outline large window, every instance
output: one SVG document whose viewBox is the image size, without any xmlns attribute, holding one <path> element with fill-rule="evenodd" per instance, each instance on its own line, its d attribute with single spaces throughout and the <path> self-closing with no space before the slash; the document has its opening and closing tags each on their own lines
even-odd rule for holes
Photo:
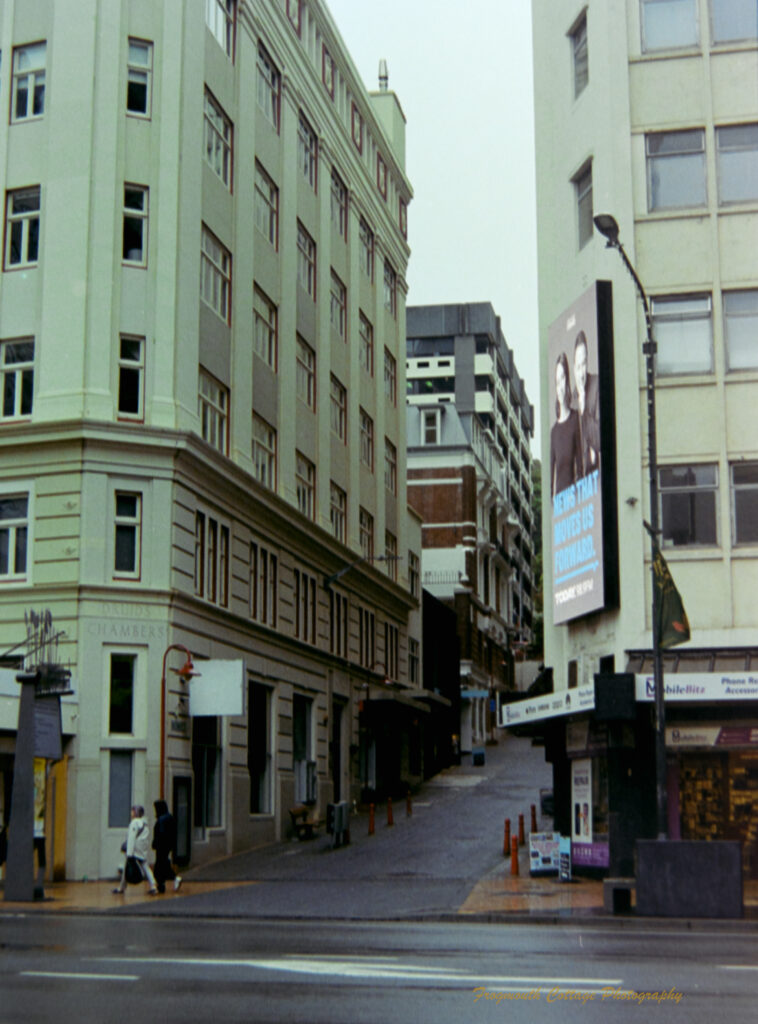
<svg viewBox="0 0 758 1024">
<path fill-rule="evenodd" d="M 298 335 L 296 339 L 296 391 L 298 398 L 314 411 L 316 407 L 316 356 L 314 350 Z"/>
<path fill-rule="evenodd" d="M 397 562 L 398 558 L 397 551 L 397 538 L 391 531 L 385 531 L 385 551 L 386 571 L 388 576 L 393 580 L 397 581 Z"/>
<path fill-rule="evenodd" d="M 248 705 L 248 766 L 250 777 L 250 814 L 271 814 L 271 806 L 273 747 L 271 736 L 271 689 L 257 683 L 250 683 Z"/>
<path fill-rule="evenodd" d="M 408 638 L 408 681 L 410 685 L 420 686 L 420 664 L 419 641 L 413 638 Z"/>
<path fill-rule="evenodd" d="M 335 91 L 336 69 L 335 63 L 325 44 L 322 44 L 322 80 L 325 87 L 330 98 L 334 99 Z"/>
<path fill-rule="evenodd" d="M 332 327 L 340 337 L 344 340 L 346 336 L 347 304 L 347 294 L 346 287 L 332 269 L 330 281 L 330 321 Z"/>
<path fill-rule="evenodd" d="M 361 606 L 358 610 L 359 632 L 359 663 L 364 667 L 371 669 L 375 668 L 375 613 Z"/>
<path fill-rule="evenodd" d="M 758 369 L 758 290 L 746 290 L 723 293 L 727 370 L 732 371 Z"/>
<path fill-rule="evenodd" d="M 397 398 L 397 365 L 394 357 L 386 347 L 384 353 L 384 389 L 385 397 L 390 405 L 395 406 Z"/>
<path fill-rule="evenodd" d="M 389 261 L 385 260 L 384 265 L 384 278 L 383 282 L 384 290 L 384 306 L 395 318 L 397 309 L 397 280 L 396 273 Z"/>
<path fill-rule="evenodd" d="M 717 545 L 717 517 L 718 475 L 717 466 L 713 464 L 696 464 L 665 467 L 659 468 L 659 485 L 663 541 L 665 545 L 674 546 Z"/>
<path fill-rule="evenodd" d="M 719 204 L 758 201 L 758 123 L 718 127 L 716 131 Z"/>
<path fill-rule="evenodd" d="M 711 10 L 713 41 L 717 43 L 758 39 L 758 5 L 752 0 L 711 0 Z"/>
<path fill-rule="evenodd" d="M 330 631 L 330 653 L 339 657 L 346 658 L 348 654 L 348 601 L 347 596 L 330 588 L 329 593 Z"/>
<path fill-rule="evenodd" d="M 231 254 L 211 232 L 203 224 L 202 229 L 201 271 L 201 297 L 226 323 L 230 323 L 231 311 Z"/>
<path fill-rule="evenodd" d="M 374 352 L 373 329 L 372 325 L 362 312 L 359 313 L 359 330 L 360 342 L 359 359 L 360 365 L 365 372 L 372 376 L 374 371 Z"/>
<path fill-rule="evenodd" d="M 413 552 L 409 552 L 408 557 L 408 578 L 409 590 L 412 597 L 418 599 L 420 591 L 420 566 L 419 557 Z"/>
<path fill-rule="evenodd" d="M 278 556 L 266 547 L 253 541 L 250 546 L 250 614 L 252 619 L 267 626 L 276 627 L 278 606 Z"/>
<path fill-rule="evenodd" d="M 4 495 L 0 497 L 0 580 L 25 579 L 27 572 L 28 524 L 28 493 L 13 495 Z"/>
<path fill-rule="evenodd" d="M 347 439 L 347 396 L 346 389 L 333 374 L 330 380 L 330 398 L 331 430 L 344 444 Z"/>
<path fill-rule="evenodd" d="M 347 187 L 336 170 L 333 167 L 331 179 L 330 213 L 333 227 L 343 239 L 347 239 L 347 230 L 348 194 Z"/>
<path fill-rule="evenodd" d="M 642 0 L 642 37 L 643 49 L 647 51 L 694 46 L 698 43 L 697 8 L 696 0 Z"/>
<path fill-rule="evenodd" d="M 122 256 L 124 261 L 130 264 L 145 267 L 147 263 L 148 222 L 149 204 L 149 191 L 146 187 L 129 184 L 125 184 L 124 191 Z"/>
<path fill-rule="evenodd" d="M 145 367 L 144 338 L 129 336 L 121 336 L 119 340 L 118 381 L 118 412 L 119 418 L 140 420 L 144 418 L 144 373 Z"/>
<path fill-rule="evenodd" d="M 135 682 L 136 655 L 123 653 L 110 653 L 109 721 L 109 733 L 117 735 L 131 735 L 133 731 L 133 713 Z"/>
<path fill-rule="evenodd" d="M 713 372 L 711 296 L 706 295 L 659 297 L 652 299 L 652 310 L 654 333 L 657 344 L 655 363 L 656 373 L 661 376 L 668 375 Z"/>
<path fill-rule="evenodd" d="M 141 558 L 142 497 L 140 493 L 131 493 L 116 491 L 115 496 L 115 509 L 114 524 L 115 532 L 114 555 L 114 576 L 136 578 L 140 576 Z"/>
<path fill-rule="evenodd" d="M 253 426 L 252 451 L 255 478 L 263 485 L 276 491 L 277 481 L 277 431 L 258 415 L 253 414 Z"/>
<path fill-rule="evenodd" d="M 374 520 L 372 515 L 364 508 L 360 506 L 359 513 L 359 538 L 361 550 L 364 558 L 369 561 L 373 559 L 374 555 Z"/>
<path fill-rule="evenodd" d="M 441 418 L 439 409 L 425 409 L 421 411 L 421 441 L 423 445 L 435 445 L 440 443 L 441 439 Z"/>
<path fill-rule="evenodd" d="M 280 121 L 281 74 L 263 45 L 259 42 L 257 54 L 257 103 L 265 118 L 278 133 Z"/>
<path fill-rule="evenodd" d="M 198 414 L 201 426 L 201 435 L 205 441 L 224 454 L 228 454 L 228 430 L 229 390 L 201 366 L 199 372 L 198 407 Z"/>
<path fill-rule="evenodd" d="M 399 632 L 398 627 L 386 621 L 384 626 L 385 642 L 385 671 L 388 678 L 394 680 L 398 680 L 399 664 Z"/>
<path fill-rule="evenodd" d="M 592 166 L 590 162 L 579 174 L 574 180 L 574 184 L 577 214 L 578 238 L 579 249 L 583 247 L 593 236 L 593 202 L 592 179 Z"/>
<path fill-rule="evenodd" d="M 14 48 L 13 53 L 13 68 L 11 122 L 17 122 L 40 117 L 44 114 L 45 94 L 46 42 L 39 42 Z"/>
<path fill-rule="evenodd" d="M 256 285 L 253 296 L 254 326 L 254 350 L 273 370 L 277 370 L 277 332 L 278 314 L 276 305 L 270 301 L 264 293 Z"/>
<path fill-rule="evenodd" d="M 295 469 L 297 505 L 301 513 L 310 520 L 315 520 L 316 495 L 315 491 L 316 483 L 316 466 L 299 451 L 296 454 L 296 465 Z"/>
<path fill-rule="evenodd" d="M 733 516 L 733 536 L 735 544 L 758 544 L 758 462 L 739 462 L 731 465 L 732 502 Z"/>
<path fill-rule="evenodd" d="M 317 158 L 318 142 L 316 134 L 305 115 L 300 111 L 298 125 L 298 161 L 301 172 L 311 188 L 315 191 L 317 186 Z"/>
<path fill-rule="evenodd" d="M 372 230 L 365 219 L 361 216 L 359 224 L 359 264 L 363 273 L 373 282 L 374 272 L 374 261 L 375 243 L 374 234 Z"/>
<path fill-rule="evenodd" d="M 704 132 L 701 128 L 682 131 L 646 134 L 647 175 L 648 183 L 648 209 L 652 211 L 661 209 L 704 206 L 706 202 L 706 185 Z"/>
<path fill-rule="evenodd" d="M 213 171 L 230 191 L 232 187 L 233 128 L 231 122 L 220 105 L 206 88 L 204 100 L 205 144 L 204 148 L 206 161 Z"/>
<path fill-rule="evenodd" d="M 195 592 L 197 596 L 224 607 L 228 605 L 230 534 L 229 527 L 213 516 L 202 511 L 197 511 L 195 523 Z"/>
<path fill-rule="evenodd" d="M 316 644 L 316 598 L 317 590 L 315 577 L 299 569 L 294 569 L 294 575 L 295 591 L 294 595 L 295 605 L 295 634 L 298 639 L 311 644 Z"/>
<path fill-rule="evenodd" d="M 298 280 L 301 287 L 315 300 L 316 296 L 316 244 L 302 224 L 298 221 L 297 230 L 298 268 Z"/>
<path fill-rule="evenodd" d="M 372 471 L 374 466 L 374 426 L 372 418 L 362 409 L 360 409 L 360 461 Z"/>
<path fill-rule="evenodd" d="M 129 825 L 132 800 L 132 772 L 133 752 L 129 750 L 111 750 L 109 754 L 108 807 L 108 828 L 124 828 Z"/>
<path fill-rule="evenodd" d="M 130 38 L 128 42 L 127 95 L 127 110 L 129 114 L 137 116 L 150 117 L 151 111 L 151 99 L 153 46 L 151 42 Z"/>
<path fill-rule="evenodd" d="M 587 86 L 589 78 L 588 55 L 587 21 L 586 14 L 583 14 L 570 35 L 572 51 L 573 74 L 574 84 L 574 96 L 578 97 Z"/>
<path fill-rule="evenodd" d="M 194 824 L 197 828 L 204 829 L 218 827 L 222 824 L 222 796 L 223 762 L 221 743 L 219 737 L 219 718 L 215 716 L 195 716 L 191 718 L 192 726 L 192 763 L 194 779 Z"/>
<path fill-rule="evenodd" d="M 40 216 L 40 186 L 7 192 L 5 244 L 5 269 L 37 265 L 39 255 Z"/>
<path fill-rule="evenodd" d="M 377 151 L 376 158 L 376 173 L 377 187 L 381 196 L 386 200 L 388 188 L 388 177 L 386 164 L 381 154 Z"/>
<path fill-rule="evenodd" d="M 345 543 L 346 535 L 347 496 L 345 491 L 343 490 L 332 481 L 330 484 L 330 523 L 332 533 L 336 539 L 343 543 Z"/>
<path fill-rule="evenodd" d="M 234 54 L 234 39 L 236 0 L 206 0 L 206 22 L 212 34 L 227 55 L 233 60 Z"/>
<path fill-rule="evenodd" d="M 316 763 L 313 759 L 313 701 L 301 694 L 295 693 L 292 702 L 292 751 L 294 778 L 294 798 L 297 803 L 315 803 L 317 798 Z"/>
<path fill-rule="evenodd" d="M 387 438 L 385 438 L 385 488 L 393 494 L 397 494 L 397 450 L 395 445 Z"/>
<path fill-rule="evenodd" d="M 0 374 L 2 378 L 2 420 L 31 416 L 33 404 L 34 378 L 34 340 L 29 338 L 0 341 Z"/>
<path fill-rule="evenodd" d="M 255 171 L 254 217 L 257 228 L 276 250 L 278 247 L 278 232 L 279 192 L 278 188 L 256 160 Z"/>
</svg>

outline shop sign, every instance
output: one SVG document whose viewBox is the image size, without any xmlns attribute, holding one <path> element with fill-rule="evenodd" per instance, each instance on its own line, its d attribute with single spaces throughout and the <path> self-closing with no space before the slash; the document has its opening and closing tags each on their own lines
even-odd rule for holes
<svg viewBox="0 0 758 1024">
<path fill-rule="evenodd" d="M 507 727 L 535 721 L 595 709 L 595 693 L 594 682 L 572 689 L 568 689 L 534 698 L 501 704 L 499 726 Z"/>
<path fill-rule="evenodd" d="M 731 747 L 758 746 L 758 726 L 726 726 L 693 724 L 666 727 L 666 746 L 673 748 L 694 748 Z"/>
<path fill-rule="evenodd" d="M 701 673 L 676 673 L 664 676 L 664 700 L 674 702 L 724 701 L 758 700 L 758 674 L 749 672 L 715 673 L 705 672 Z M 636 701 L 654 701 L 654 679 L 652 675 L 636 674 L 635 679 Z"/>
<path fill-rule="evenodd" d="M 191 679 L 189 684 L 191 716 L 235 716 L 243 714 L 244 704 L 245 665 L 243 660 L 198 660 L 195 664 L 196 676 Z"/>
<path fill-rule="evenodd" d="M 571 848 L 571 855 L 573 864 L 576 865 L 592 867 L 609 867 L 609 846 L 607 842 L 593 842 L 589 843 L 572 841 Z"/>
<path fill-rule="evenodd" d="M 535 832 L 529 834 L 529 865 L 530 875 L 557 874 L 559 866 L 560 836 L 559 832 Z"/>
</svg>

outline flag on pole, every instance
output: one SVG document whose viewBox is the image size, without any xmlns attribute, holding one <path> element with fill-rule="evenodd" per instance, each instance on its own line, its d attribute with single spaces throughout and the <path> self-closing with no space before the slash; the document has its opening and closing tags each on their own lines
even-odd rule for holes
<svg viewBox="0 0 758 1024">
<path fill-rule="evenodd" d="M 655 584 L 658 592 L 658 620 L 657 624 L 659 641 L 659 646 L 664 649 L 686 642 L 690 639 L 690 627 L 681 597 L 674 582 L 667 564 L 654 537 L 654 563 Z"/>
</svg>

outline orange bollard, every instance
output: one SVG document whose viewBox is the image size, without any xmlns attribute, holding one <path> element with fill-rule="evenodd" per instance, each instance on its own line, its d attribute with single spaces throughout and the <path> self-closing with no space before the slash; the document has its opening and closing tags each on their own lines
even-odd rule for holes
<svg viewBox="0 0 758 1024">
<path fill-rule="evenodd" d="M 537 826 L 536 805 L 532 804 L 531 807 L 531 832 L 537 832 L 538 830 Z"/>
<path fill-rule="evenodd" d="M 411 792 L 409 788 L 407 792 L 406 807 L 406 813 L 408 817 L 412 816 L 412 803 Z"/>
<path fill-rule="evenodd" d="M 511 876 L 519 876 L 518 848 L 518 838 L 513 835 L 511 842 Z"/>
<path fill-rule="evenodd" d="M 387 826 L 394 826 L 392 803 L 392 798 L 388 796 L 387 805 Z"/>
<path fill-rule="evenodd" d="M 525 841 L 524 820 L 524 815 L 519 813 L 519 822 L 518 839 L 519 845 L 524 845 Z"/>
<path fill-rule="evenodd" d="M 510 819 L 506 817 L 504 825 L 504 840 L 503 855 L 508 856 L 510 851 L 511 843 L 511 826 Z"/>
<path fill-rule="evenodd" d="M 375 806 L 373 802 L 369 806 L 369 814 L 368 835 L 373 835 L 375 832 Z"/>
</svg>

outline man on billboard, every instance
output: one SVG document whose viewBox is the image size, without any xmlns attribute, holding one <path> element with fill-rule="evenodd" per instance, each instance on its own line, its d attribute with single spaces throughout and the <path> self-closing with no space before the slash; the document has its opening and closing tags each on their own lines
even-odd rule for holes
<svg viewBox="0 0 758 1024">
<path fill-rule="evenodd" d="M 584 331 L 580 330 L 574 343 L 574 370 L 575 388 L 573 398 L 575 407 L 578 413 L 581 455 L 581 476 L 585 476 L 599 467 L 600 453 L 599 397 L 598 379 L 597 375 L 588 373 L 588 342 Z"/>
</svg>

